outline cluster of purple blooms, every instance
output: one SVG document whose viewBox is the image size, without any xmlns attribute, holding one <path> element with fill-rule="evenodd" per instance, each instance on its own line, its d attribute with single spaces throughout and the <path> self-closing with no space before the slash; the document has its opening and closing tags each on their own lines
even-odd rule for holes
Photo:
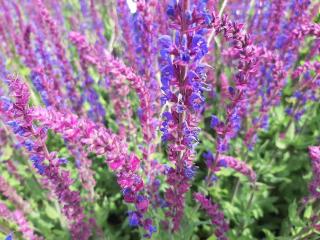
<svg viewBox="0 0 320 240">
<path fill-rule="evenodd" d="M 57 200 L 73 239 L 86 240 L 92 237 L 102 238 L 103 234 L 92 213 L 84 207 L 86 201 L 95 202 L 95 189 L 96 181 L 89 153 L 104 158 L 109 170 L 114 173 L 128 208 L 129 226 L 144 229 L 144 237 L 149 238 L 161 228 L 171 232 L 177 232 L 185 215 L 186 196 L 197 173 L 198 145 L 202 142 L 201 135 L 204 116 L 210 114 L 210 136 L 214 136 L 215 151 L 208 151 L 199 158 L 205 160 L 208 174 L 204 181 L 206 188 L 218 181 L 218 173 L 227 167 L 249 178 L 250 183 L 256 183 L 257 176 L 253 169 L 244 161 L 228 155 L 233 139 L 240 137 L 247 152 L 255 148 L 259 131 L 268 129 L 270 111 L 282 102 L 283 89 L 290 83 L 293 91 L 286 113 L 298 122 L 308 109 L 304 105 L 317 103 L 320 99 L 320 66 L 318 60 L 320 37 L 320 26 L 312 21 L 316 14 L 315 8 L 320 6 L 307 0 L 277 1 L 259 1 L 253 6 L 248 1 L 232 0 L 223 2 L 222 7 L 215 0 L 139 0 L 135 1 L 136 11 L 132 14 L 126 0 L 109 1 L 92 1 L 79 0 L 79 7 L 68 3 L 37 0 L 25 1 L 21 0 L 9 1 L 0 0 L 0 130 L 0 145 L 22 148 L 22 156 L 27 159 L 26 164 L 37 178 L 41 187 L 49 192 L 49 197 Z M 0 176 L 0 194 L 15 208 L 13 212 L 4 202 L 0 201 L 0 217 L 16 224 L 25 239 L 43 239 L 28 220 L 28 215 L 33 209 L 4 177 Z M 215 228 L 214 233 L 219 240 L 227 239 L 228 223 L 218 205 L 198 189 L 192 196 L 194 201 L 206 212 Z M 73 159 L 83 192 L 76 189 L 72 171 L 66 167 L 69 158 L 49 149 L 46 143 L 51 133 L 59 134 Z M 310 147 L 314 179 L 310 184 L 311 198 L 319 198 L 320 147 Z M 307 38 L 312 46 L 306 61 L 299 61 L 299 47 Z M 106 14 L 113 20 L 111 37 L 106 37 L 103 15 L 100 9 L 106 9 Z M 22 179 L 17 170 L 17 163 L 7 159 L 7 171 L 18 180 Z M 234 70 L 231 76 L 215 71 L 217 60 Z M 150 208 L 154 211 L 163 210 L 165 217 L 158 226 L 152 216 Z M 217 109 L 212 109 L 207 99 L 219 102 Z M 249 7 L 255 8 L 253 16 L 248 17 Z M 9 73 L 15 71 L 19 74 L 21 68 L 22 78 Z M 155 155 L 161 155 L 163 159 L 157 159 Z M 63 16 L 68 11 L 75 13 Z M 132 151 L 137 143 L 138 150 Z M 13 238 L 11 233 L 6 239 Z"/>
</svg>

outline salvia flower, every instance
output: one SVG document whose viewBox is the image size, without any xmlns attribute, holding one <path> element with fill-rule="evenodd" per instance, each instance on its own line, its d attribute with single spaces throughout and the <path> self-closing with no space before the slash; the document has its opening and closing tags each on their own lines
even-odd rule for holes
<svg viewBox="0 0 320 240">
<path fill-rule="evenodd" d="M 301 66 L 297 67 L 293 73 L 292 78 L 297 80 L 295 87 L 294 93 L 292 97 L 295 99 L 294 104 L 292 104 L 287 108 L 286 113 L 298 122 L 302 116 L 303 116 L 306 110 L 305 105 L 310 102 L 315 102 L 319 101 L 319 97 L 318 93 L 320 88 L 320 64 L 317 62 L 306 62 Z"/>
<path fill-rule="evenodd" d="M 230 168 L 235 170 L 235 171 L 240 173 L 248 177 L 250 181 L 255 182 L 256 180 L 256 175 L 255 173 L 250 166 L 249 166 L 243 161 L 237 159 L 233 157 L 220 154 L 217 161 L 216 162 L 216 157 L 209 151 L 208 151 L 203 154 L 203 156 L 209 169 L 213 172 L 219 172 L 222 167 L 225 168 Z"/>
<path fill-rule="evenodd" d="M 5 237 L 5 240 L 13 240 L 13 233 L 11 233 Z"/>
<path fill-rule="evenodd" d="M 228 223 L 226 222 L 224 218 L 224 214 L 219 210 L 219 206 L 217 204 L 213 204 L 210 199 L 208 199 L 201 193 L 196 193 L 193 195 L 195 200 L 199 203 L 200 203 L 201 208 L 204 209 L 211 219 L 213 225 L 215 225 L 215 233 L 216 237 L 220 240 L 227 240 L 227 238 L 225 234 L 229 229 Z"/>
<path fill-rule="evenodd" d="M 312 197 L 316 198 L 320 198 L 320 193 L 319 189 L 320 183 L 320 147 L 318 146 L 312 146 L 310 147 L 309 148 L 309 154 L 312 161 L 313 178 L 312 181 L 309 186 L 309 189 L 311 193 Z"/>
<path fill-rule="evenodd" d="M 267 1 L 235 0 L 131 0 L 135 9 L 131 11 L 127 0 L 108 1 L 80 0 L 74 4 L 69 1 L 46 1 L 42 0 L 14 1 L 0 1 L 0 122 L 0 156 L 5 173 L 0 176 L 0 192 L 7 204 L 0 203 L 0 216 L 9 224 L 15 224 L 23 239 L 39 239 L 28 219 L 31 207 L 7 181 L 14 178 L 22 183 L 28 183 L 19 173 L 26 165 L 47 193 L 49 200 L 57 203 L 61 213 L 61 226 L 70 230 L 70 238 L 80 240 L 104 238 L 104 233 L 98 226 L 94 216 L 96 205 L 96 182 L 94 169 L 100 168 L 101 158 L 114 175 L 128 208 L 128 223 L 147 238 L 152 238 L 157 229 L 153 217 L 158 217 L 157 210 L 164 214 L 164 219 L 159 219 L 163 229 L 172 232 L 178 231 L 185 214 L 186 196 L 195 188 L 190 184 L 199 174 L 195 162 L 198 152 L 211 140 L 215 151 L 203 153 L 208 173 L 204 182 L 204 188 L 211 187 L 226 168 L 246 177 L 251 185 L 256 185 L 257 176 L 251 165 L 226 152 L 252 151 L 259 140 L 259 131 L 266 131 L 275 118 L 269 114 L 279 105 L 275 114 L 284 106 L 291 120 L 299 121 L 319 100 L 320 85 L 318 56 L 320 49 L 319 3 L 314 0 Z M 201 193 L 194 193 L 194 198 L 211 219 L 217 239 L 227 239 L 228 224 L 218 205 Z M 311 146 L 309 150 L 312 165 L 313 177 L 309 186 L 310 196 L 303 203 L 317 202 L 319 198 L 319 147 Z M 302 233 L 310 227 L 320 231 L 319 217 L 315 213 Z M 7 67 L 26 78 L 26 83 L 9 73 Z M 209 126 L 214 134 L 200 134 L 202 127 L 206 132 Z M 75 161 L 75 171 L 71 170 L 68 160 Z M 30 99 L 41 106 L 29 107 Z M 64 146 L 60 148 L 60 141 L 54 141 L 60 137 L 64 140 Z M 26 164 L 20 157 L 12 161 L 17 153 L 26 159 Z M 50 147 L 59 145 L 55 153 Z M 251 192 L 250 205 L 255 200 Z M 32 200 L 32 210 L 37 202 Z"/>
<path fill-rule="evenodd" d="M 136 216 L 140 217 L 139 226 L 144 227 L 144 214 L 147 210 L 149 205 L 149 200 L 144 196 L 139 193 L 145 185 L 141 177 L 137 173 L 140 168 L 140 161 L 135 154 L 128 154 L 126 143 L 116 135 L 104 127 L 96 124 L 87 119 L 79 119 L 75 114 L 64 114 L 53 110 L 39 109 L 34 108 L 32 115 L 34 119 L 39 121 L 50 129 L 58 133 L 62 134 L 63 138 L 72 143 L 80 142 L 88 147 L 88 151 L 95 153 L 98 155 L 104 155 L 109 168 L 116 173 L 118 183 L 123 190 L 124 200 L 128 203 L 134 203 L 138 213 Z"/>
<path fill-rule="evenodd" d="M 139 222 L 140 218 L 138 215 L 140 213 L 131 211 L 130 213 L 129 211 L 129 225 L 133 227 L 139 226 Z"/>
<path fill-rule="evenodd" d="M 211 119 L 210 127 L 214 129 L 217 125 L 218 125 L 219 121 L 218 117 L 214 115 L 213 116 L 212 114 Z"/>
<path fill-rule="evenodd" d="M 42 181 L 57 198 L 62 208 L 62 212 L 66 217 L 69 223 L 70 230 L 73 238 L 87 240 L 91 234 L 90 230 L 85 218 L 84 211 L 81 205 L 81 200 L 79 192 L 70 190 L 70 187 L 73 182 L 68 171 L 60 169 L 60 166 L 56 157 L 56 152 L 49 153 L 45 143 L 47 136 L 47 128 L 40 126 L 36 127 L 32 124 L 34 119 L 31 115 L 31 110 L 28 105 L 30 94 L 27 85 L 17 78 L 9 76 L 8 83 L 11 94 L 15 101 L 13 103 L 12 107 L 5 111 L 0 112 L 1 117 L 12 129 L 20 143 L 25 145 L 26 150 L 27 150 L 34 167 L 42 177 Z M 17 213 L 17 220 L 24 222 L 24 221 L 19 213 Z M 44 164 L 45 159 L 50 163 Z"/>
<path fill-rule="evenodd" d="M 249 93 L 250 97 L 251 107 L 247 112 L 247 116 L 249 117 L 254 114 L 255 105 L 259 102 L 259 98 L 261 98 L 262 104 L 259 104 L 259 111 L 253 119 L 252 124 L 247 131 L 244 141 L 247 147 L 251 150 L 254 146 L 257 140 L 257 133 L 259 129 L 263 129 L 267 130 L 268 126 L 269 112 L 272 107 L 279 105 L 283 89 L 285 85 L 286 81 L 286 75 L 283 62 L 280 58 L 280 56 L 264 48 L 256 48 L 259 53 L 259 64 L 262 65 L 259 72 L 252 78 Z M 260 84 L 251 84 L 257 82 Z"/>
<path fill-rule="evenodd" d="M 200 120 L 199 117 L 204 109 L 205 102 L 204 93 L 207 89 L 206 78 L 206 66 L 200 62 L 208 52 L 206 36 L 207 30 L 212 20 L 210 15 L 207 11 L 205 2 L 200 1 L 196 6 L 188 6 L 187 2 L 178 2 L 174 1 L 167 7 L 167 13 L 171 21 L 170 25 L 172 30 L 176 30 L 175 38 L 169 35 L 160 36 L 158 43 L 160 50 L 159 62 L 161 75 L 161 89 L 163 92 L 162 103 L 167 105 L 168 110 L 163 113 L 163 121 L 160 129 L 163 133 L 162 140 L 168 143 L 168 152 L 169 160 L 175 164 L 175 168 L 169 170 L 167 176 L 167 181 L 171 186 L 165 194 L 169 209 L 166 215 L 171 217 L 173 221 L 173 230 L 178 230 L 183 213 L 184 201 L 184 195 L 188 189 L 188 180 L 192 179 L 194 175 L 194 170 L 192 166 L 192 162 L 194 158 L 193 154 L 196 146 L 199 142 L 198 137 L 200 130 L 198 126 Z"/>
<path fill-rule="evenodd" d="M 9 200 L 16 205 L 16 207 L 23 211 L 25 213 L 23 214 L 28 214 L 30 211 L 30 206 L 17 192 L 1 175 L 0 178 L 0 190 L 1 194 L 7 198 Z"/>
<path fill-rule="evenodd" d="M 43 240 L 43 238 L 36 235 L 31 227 L 29 222 L 27 220 L 22 212 L 18 210 L 12 211 L 9 210 L 9 209 L 4 203 L 0 202 L 0 216 L 4 219 L 8 221 L 13 222 L 18 226 L 19 232 L 21 232 L 24 239 L 31 240 Z"/>
</svg>

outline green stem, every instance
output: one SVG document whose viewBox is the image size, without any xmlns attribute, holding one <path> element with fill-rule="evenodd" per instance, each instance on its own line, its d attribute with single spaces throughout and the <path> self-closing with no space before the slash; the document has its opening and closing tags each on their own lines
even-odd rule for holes
<svg viewBox="0 0 320 240">
<path fill-rule="evenodd" d="M 235 188 L 232 196 L 231 203 L 233 203 L 236 196 L 239 190 L 241 182 L 240 184 L 240 178 L 238 178 L 236 183 L 236 187 Z M 247 162 L 248 158 L 248 151 L 246 151 L 244 155 L 244 157 L 243 161 L 246 162 Z"/>
<path fill-rule="evenodd" d="M 221 6 L 219 13 L 219 17 L 221 17 L 224 10 L 228 2 L 228 0 L 224 0 Z"/>
</svg>

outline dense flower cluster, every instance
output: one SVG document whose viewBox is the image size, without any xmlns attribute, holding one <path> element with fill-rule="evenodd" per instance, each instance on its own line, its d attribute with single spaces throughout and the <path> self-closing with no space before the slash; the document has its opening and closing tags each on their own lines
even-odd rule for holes
<svg viewBox="0 0 320 240">
<path fill-rule="evenodd" d="M 236 198 L 243 177 L 238 179 L 233 191 L 219 189 L 234 184 L 226 184 L 225 174 L 239 173 L 249 180 L 243 183 L 251 186 L 247 209 L 249 213 L 256 190 L 262 189 L 257 198 L 265 197 L 267 191 L 263 179 L 274 173 L 255 159 L 267 156 L 264 148 L 268 143 L 261 131 L 273 133 L 283 127 L 280 122 L 272 125 L 276 115 L 281 115 L 287 130 L 274 142 L 282 148 L 289 146 L 287 154 L 291 155 L 296 140 L 291 136 L 290 142 L 285 142 L 285 134 L 297 136 L 302 131 L 311 110 L 319 111 L 320 91 L 320 66 L 319 61 L 320 45 L 319 2 L 307 0 L 274 1 L 226 0 L 109 0 L 50 1 L 38 0 L 0 1 L 0 220 L 5 222 L 14 223 L 24 239 L 41 239 L 43 222 L 33 220 L 38 217 L 36 207 L 58 212 L 48 230 L 57 230 L 51 238 L 62 238 L 62 230 L 69 229 L 72 240 L 103 239 L 112 232 L 103 224 L 114 220 L 112 214 L 105 210 L 106 206 L 119 207 L 113 200 L 123 197 L 129 226 L 136 227 L 145 238 L 165 238 L 161 231 L 177 236 L 188 228 L 192 228 L 193 233 L 210 229 L 196 227 L 190 208 L 205 210 L 215 228 L 214 233 L 217 239 L 224 240 L 238 232 L 229 230 L 229 226 L 236 226 L 239 221 L 236 208 L 223 213 L 219 205 L 228 210 L 222 202 L 232 195 L 231 205 Z M 305 204 L 319 204 L 320 147 L 310 146 L 309 151 L 313 174 Z M 27 186 L 32 181 L 48 199 L 28 199 L 30 189 L 16 189 L 9 179 L 14 179 Z M 308 239 L 308 226 L 320 231 L 317 208 L 312 208 L 315 212 L 299 235 L 291 237 Z M 110 194 L 103 191 L 110 187 L 120 190 L 122 194 Z M 306 143 L 316 145 L 318 130 L 311 133 L 313 140 Z M 4 231 L 8 239 L 16 238 L 15 231 Z M 274 181 L 287 181 L 288 176 L 281 176 Z M 254 213 L 256 219 L 262 214 L 258 208 Z M 252 223 L 241 224 L 241 231 Z M 200 224 L 206 224 L 200 216 Z M 301 151 L 307 152 L 307 145 Z"/>
<path fill-rule="evenodd" d="M 166 215 L 173 219 L 173 229 L 178 230 L 184 210 L 184 196 L 189 187 L 189 180 L 193 179 L 192 167 L 195 147 L 198 142 L 198 135 L 200 131 L 199 125 L 201 113 L 203 111 L 205 102 L 204 92 L 209 90 L 206 81 L 206 75 L 207 67 L 201 61 L 208 51 L 206 40 L 205 36 L 212 21 L 212 17 L 206 8 L 205 2 L 201 1 L 196 5 L 189 6 L 187 1 L 182 1 L 168 6 L 167 14 L 171 21 L 171 28 L 176 31 L 175 39 L 168 35 L 164 35 L 159 38 L 160 54 L 159 62 L 161 74 L 161 88 L 164 93 L 162 100 L 162 104 L 166 104 L 168 110 L 163 113 L 164 120 L 161 127 L 163 141 L 168 143 L 168 154 L 169 160 L 173 162 L 176 167 L 168 169 L 167 176 L 167 183 L 172 186 L 167 189 L 165 196 L 169 209 Z"/>
<path fill-rule="evenodd" d="M 37 120 L 50 129 L 63 135 L 63 136 L 68 142 L 75 143 L 80 141 L 82 144 L 87 145 L 89 151 L 106 157 L 106 162 L 111 170 L 115 171 L 117 175 L 117 180 L 123 191 L 124 199 L 127 203 L 131 203 L 135 205 L 137 211 L 132 213 L 137 221 L 137 225 L 141 225 L 148 231 L 150 235 L 154 232 L 154 228 L 152 225 L 152 220 L 148 218 L 144 220 L 143 215 L 148 210 L 149 200 L 139 193 L 144 186 L 143 180 L 142 179 L 137 172 L 140 167 L 140 161 L 135 154 L 128 154 L 126 143 L 109 130 L 86 119 L 80 119 L 75 115 L 68 115 L 58 112 L 41 109 L 33 109 L 32 113 L 32 117 Z"/>
<path fill-rule="evenodd" d="M 9 76 L 8 83 L 9 89 L 14 100 L 14 102 L 7 98 L 2 97 L 0 103 L 0 116 L 11 129 L 20 143 L 24 146 L 32 162 L 34 167 L 43 178 L 44 185 L 56 195 L 63 208 L 63 212 L 70 223 L 70 229 L 74 238 L 81 239 L 88 239 L 90 232 L 88 225 L 85 221 L 85 216 L 82 208 L 80 204 L 80 194 L 76 191 L 71 191 L 69 187 L 72 183 L 72 180 L 68 171 L 62 170 L 59 168 L 61 163 L 54 152 L 49 153 L 45 143 L 47 136 L 47 131 L 46 127 L 39 127 L 35 128 L 33 124 L 32 110 L 28 106 L 30 94 L 28 87 L 18 79 L 13 76 Z M 44 163 L 46 159 L 49 163 L 48 164 Z"/>
</svg>

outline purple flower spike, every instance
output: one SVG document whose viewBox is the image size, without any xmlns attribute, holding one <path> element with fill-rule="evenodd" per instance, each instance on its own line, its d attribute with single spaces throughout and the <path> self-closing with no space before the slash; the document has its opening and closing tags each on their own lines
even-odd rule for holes
<svg viewBox="0 0 320 240">
<path fill-rule="evenodd" d="M 313 146 L 309 147 L 309 154 L 312 161 L 312 164 L 313 178 L 309 186 L 309 190 L 312 196 L 313 197 L 319 199 L 320 197 L 320 193 L 319 189 L 320 183 L 320 146 Z"/>
<path fill-rule="evenodd" d="M 231 168 L 240 173 L 246 176 L 251 180 L 249 181 L 255 182 L 256 180 L 256 174 L 252 169 L 251 167 L 247 165 L 244 161 L 239 160 L 233 157 L 222 155 L 221 154 L 218 162 L 218 166 L 226 167 Z"/>
<path fill-rule="evenodd" d="M 56 153 L 49 153 L 49 152 L 45 143 L 47 136 L 47 127 L 42 125 L 36 126 L 33 124 L 34 118 L 31 113 L 32 111 L 28 105 L 30 94 L 28 86 L 19 79 L 9 75 L 8 83 L 11 95 L 15 100 L 12 108 L 5 111 L 1 110 L 0 113 L 1 118 L 11 127 L 12 131 L 18 139 L 20 144 L 25 147 L 34 167 L 41 176 L 42 178 L 42 183 L 56 196 L 61 207 L 62 212 L 68 221 L 70 230 L 73 238 L 84 240 L 88 239 L 91 235 L 91 231 L 88 224 L 85 219 L 84 210 L 81 205 L 80 193 L 76 191 L 72 191 L 70 187 L 73 182 L 68 171 L 62 170 L 59 168 L 59 164 L 57 164 Z M 24 217 L 19 211 L 15 211 L 15 216 L 16 220 L 21 222 L 20 225 L 26 224 Z M 47 163 L 43 161 L 47 159 Z"/>
<path fill-rule="evenodd" d="M 129 214 L 129 224 L 131 227 L 135 227 L 139 226 L 140 220 L 139 216 L 137 212 L 134 212 L 130 211 Z"/>
<path fill-rule="evenodd" d="M 192 179 L 193 179 L 196 174 L 197 168 L 196 166 L 191 166 L 193 167 L 189 167 L 185 168 L 185 172 L 184 173 L 187 178 L 191 180 Z"/>
<path fill-rule="evenodd" d="M 11 233 L 5 237 L 5 240 L 13 240 L 13 233 Z"/>
<path fill-rule="evenodd" d="M 219 206 L 217 204 L 213 204 L 210 199 L 207 199 L 203 194 L 199 193 L 195 193 L 193 196 L 198 203 L 200 203 L 202 209 L 204 209 L 210 217 L 211 219 L 212 224 L 216 226 L 215 233 L 216 237 L 220 240 L 227 240 L 227 238 L 225 234 L 229 229 L 229 227 L 227 223 L 224 218 L 224 214 L 219 210 Z"/>
<path fill-rule="evenodd" d="M 218 162 L 218 167 L 225 167 L 225 169 L 228 165 L 227 161 L 224 159 L 220 159 Z"/>
<path fill-rule="evenodd" d="M 12 108 L 12 103 L 10 99 L 6 97 L 2 96 L 0 98 L 0 106 L 2 111 L 6 111 L 10 110 L 11 106 Z"/>
<path fill-rule="evenodd" d="M 211 120 L 210 127 L 214 129 L 219 123 L 219 120 L 217 116 L 216 115 L 212 115 L 211 118 Z"/>
<path fill-rule="evenodd" d="M 211 168 L 212 164 L 214 163 L 215 159 L 212 152 L 210 151 L 206 151 L 208 152 L 203 153 L 203 156 L 206 161 L 206 164 L 208 168 Z"/>
</svg>

